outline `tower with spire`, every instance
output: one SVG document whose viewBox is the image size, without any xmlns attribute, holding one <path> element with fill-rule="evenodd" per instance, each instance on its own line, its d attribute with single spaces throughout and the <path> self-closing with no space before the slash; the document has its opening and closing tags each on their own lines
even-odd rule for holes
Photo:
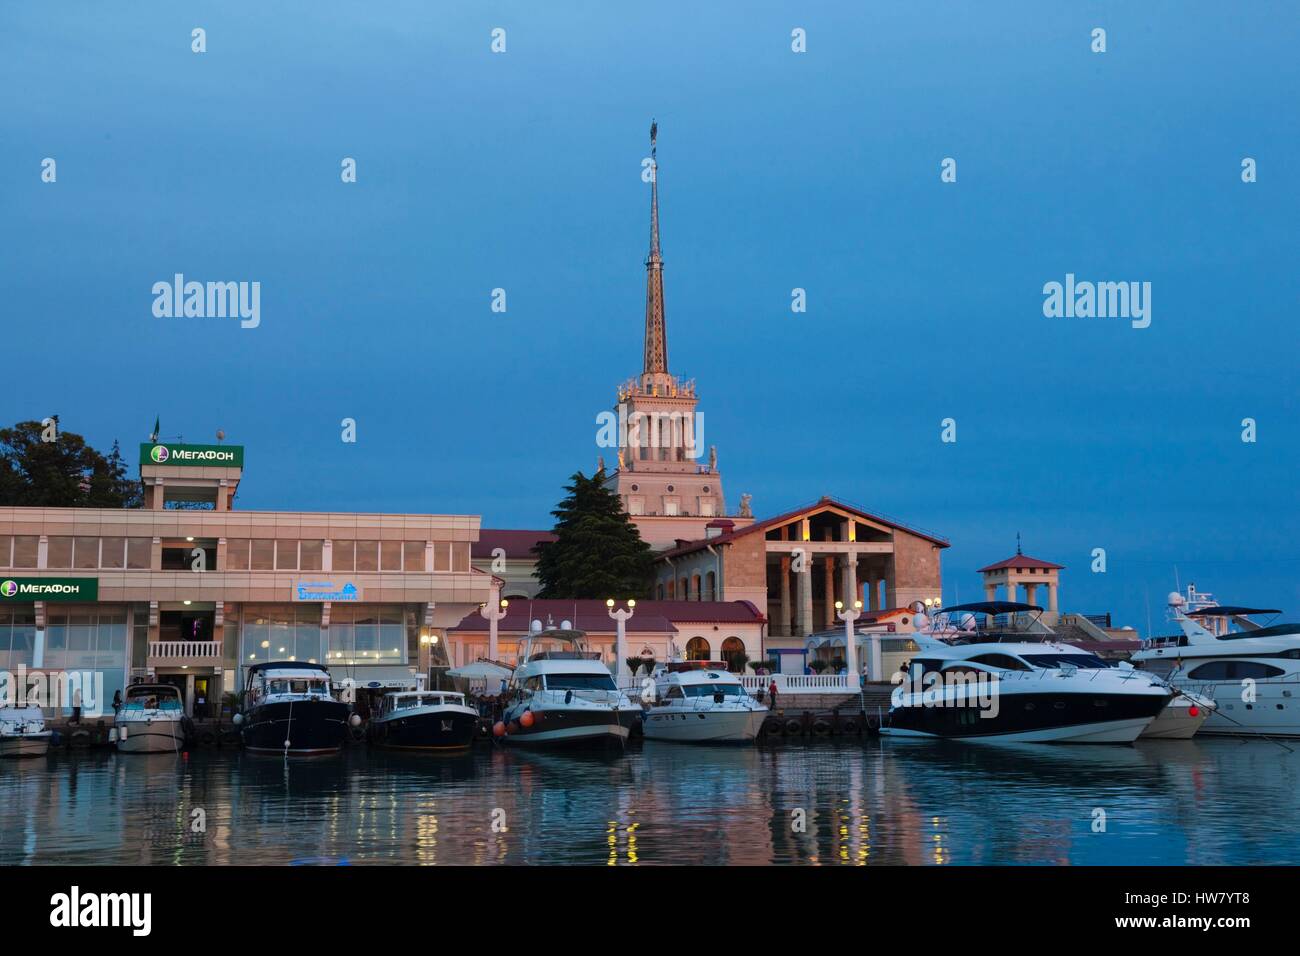
<svg viewBox="0 0 1300 956">
<path fill-rule="evenodd" d="M 694 381 L 684 382 L 669 371 L 659 210 L 657 146 L 657 122 L 650 126 L 650 242 L 646 261 L 646 291 L 642 374 L 619 385 L 614 411 L 619 423 L 618 467 L 607 476 L 607 486 L 619 493 L 625 510 L 638 525 L 643 538 L 656 547 L 670 546 L 679 538 L 705 538 L 707 525 L 725 517 L 726 510 L 715 450 L 706 445 L 703 414 L 698 411 Z"/>
</svg>

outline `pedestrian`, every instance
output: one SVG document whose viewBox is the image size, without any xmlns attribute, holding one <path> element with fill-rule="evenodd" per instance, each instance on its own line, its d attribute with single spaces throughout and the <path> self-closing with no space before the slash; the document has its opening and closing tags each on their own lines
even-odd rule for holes
<svg viewBox="0 0 1300 956">
<path fill-rule="evenodd" d="M 775 709 L 777 705 L 778 693 L 777 682 L 773 679 L 768 687 L 769 705 L 769 709 Z"/>
<path fill-rule="evenodd" d="M 114 711 L 115 721 L 122 706 L 122 698 L 120 689 L 115 692 L 112 705 Z"/>
</svg>

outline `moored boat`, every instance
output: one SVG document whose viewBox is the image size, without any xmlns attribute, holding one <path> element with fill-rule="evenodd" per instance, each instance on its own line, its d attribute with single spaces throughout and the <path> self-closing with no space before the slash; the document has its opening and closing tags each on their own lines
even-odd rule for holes
<svg viewBox="0 0 1300 956">
<path fill-rule="evenodd" d="M 654 672 L 655 689 L 654 700 L 646 702 L 642 731 L 647 739 L 697 743 L 753 743 L 769 710 L 747 694 L 737 676 L 731 673 L 725 663 L 704 661 L 675 662 L 657 665 Z"/>
<path fill-rule="evenodd" d="M 389 692 L 384 696 L 380 712 L 371 718 L 370 731 L 375 744 L 389 749 L 443 751 L 460 751 L 471 747 L 477 730 L 479 718 L 477 711 L 466 705 L 464 695 L 456 692 L 433 690 Z"/>
<path fill-rule="evenodd" d="M 248 669 L 246 679 L 246 710 L 236 716 L 243 745 L 250 752 L 305 756 L 335 753 L 342 747 L 350 722 L 349 706 L 333 698 L 329 671 L 320 665 L 300 662 L 269 662 L 256 664 Z"/>
<path fill-rule="evenodd" d="M 566 620 L 559 628 L 543 628 L 540 621 L 535 621 L 521 648 L 519 664 L 513 672 L 507 694 L 511 697 L 495 730 L 497 738 L 508 744 L 538 747 L 598 747 L 625 744 L 629 736 L 641 726 L 642 710 L 617 688 L 609 668 L 602 662 L 600 653 L 587 648 L 584 632 L 572 628 Z"/>
<path fill-rule="evenodd" d="M 113 734 L 117 751 L 121 753 L 149 753 L 168 752 L 179 753 L 184 748 L 190 724 L 184 712 L 184 705 L 178 688 L 170 684 L 136 684 L 127 688 L 125 701 L 114 719 Z"/>
<path fill-rule="evenodd" d="M 44 716 L 40 707 L 28 705 L 0 707 L 0 757 L 43 756 L 48 752 L 52 732 L 46 729 Z"/>
</svg>

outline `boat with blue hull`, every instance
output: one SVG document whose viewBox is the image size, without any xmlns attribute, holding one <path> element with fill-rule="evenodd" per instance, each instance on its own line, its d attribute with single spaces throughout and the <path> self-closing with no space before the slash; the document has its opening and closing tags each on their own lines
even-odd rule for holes
<svg viewBox="0 0 1300 956">
<path fill-rule="evenodd" d="M 328 670 L 320 665 L 290 661 L 261 663 L 248 668 L 246 679 L 247 694 L 245 711 L 237 716 L 243 748 L 254 753 L 270 753 L 294 756 L 324 755 L 339 752 L 349 729 L 350 707 L 334 698 Z"/>
<path fill-rule="evenodd" d="M 384 697 L 380 713 L 371 719 L 370 736 L 376 745 L 388 749 L 422 751 L 463 751 L 471 746 L 478 730 L 479 718 L 477 711 L 466 705 L 464 694 L 446 691 L 418 690 L 388 693 Z"/>
</svg>

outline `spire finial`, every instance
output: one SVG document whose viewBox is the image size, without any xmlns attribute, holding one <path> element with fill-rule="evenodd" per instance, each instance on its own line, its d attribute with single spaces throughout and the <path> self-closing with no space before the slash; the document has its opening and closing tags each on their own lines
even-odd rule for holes
<svg viewBox="0 0 1300 956">
<path fill-rule="evenodd" d="M 1021 537 L 1020 532 L 1017 532 L 1017 556 L 1022 556 L 1021 543 Z"/>
<path fill-rule="evenodd" d="M 651 174 L 652 196 L 650 250 L 646 261 L 647 271 L 647 284 L 643 376 L 659 375 L 666 376 L 668 372 L 662 274 L 662 261 L 660 248 L 657 182 L 657 122 L 652 120 L 650 131 L 651 151 Z"/>
</svg>

